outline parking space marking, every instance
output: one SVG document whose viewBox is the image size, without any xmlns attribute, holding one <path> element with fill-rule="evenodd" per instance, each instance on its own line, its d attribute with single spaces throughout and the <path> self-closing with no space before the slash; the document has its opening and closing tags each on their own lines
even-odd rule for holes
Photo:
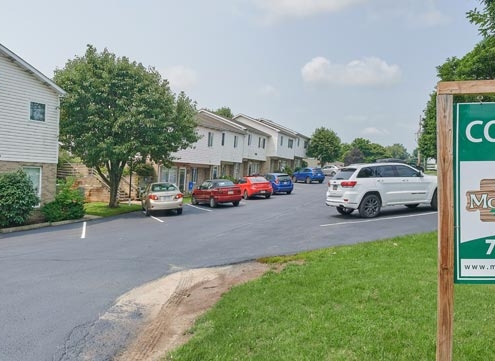
<svg viewBox="0 0 495 361">
<path fill-rule="evenodd" d="M 205 208 L 196 206 L 191 204 L 187 204 L 187 205 L 196 209 L 202 210 L 203 211 L 212 212 L 212 210 L 210 209 Z"/>
<path fill-rule="evenodd" d="M 426 213 L 416 214 L 399 216 L 387 217 L 382 217 L 364 220 L 345 222 L 334 223 L 330 224 L 325 224 L 319 226 L 321 227 L 325 227 L 350 224 L 362 223 L 375 222 L 387 220 L 392 219 L 407 218 L 420 216 L 429 215 L 437 213 L 438 212 L 428 212 Z"/>
<path fill-rule="evenodd" d="M 152 216 L 149 217 L 161 223 L 164 223 L 164 221 L 156 217 Z"/>
<path fill-rule="evenodd" d="M 82 232 L 81 237 L 81 239 L 85 239 L 86 233 L 87 222 L 85 222 L 87 221 L 83 222 Z"/>
</svg>

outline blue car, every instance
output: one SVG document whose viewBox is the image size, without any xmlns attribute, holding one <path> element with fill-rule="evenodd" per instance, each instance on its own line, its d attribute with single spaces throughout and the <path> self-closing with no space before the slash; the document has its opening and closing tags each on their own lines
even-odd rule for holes
<svg viewBox="0 0 495 361">
<path fill-rule="evenodd" d="M 283 193 L 290 194 L 293 190 L 293 184 L 291 179 L 289 175 L 285 173 L 269 173 L 264 176 L 270 182 L 272 186 L 273 194 L 278 193 Z"/>
<path fill-rule="evenodd" d="M 307 183 L 312 183 L 314 181 L 321 183 L 325 180 L 325 176 L 321 168 L 317 168 L 307 167 L 306 168 L 302 168 L 298 171 L 294 172 L 292 176 L 292 180 L 295 184 L 296 183 L 300 181 Z"/>
</svg>

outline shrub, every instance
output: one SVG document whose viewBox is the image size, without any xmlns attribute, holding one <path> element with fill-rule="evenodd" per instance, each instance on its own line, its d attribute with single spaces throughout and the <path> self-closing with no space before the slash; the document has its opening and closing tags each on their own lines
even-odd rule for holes
<svg viewBox="0 0 495 361">
<path fill-rule="evenodd" d="M 11 173 L 0 174 L 0 227 L 5 227 L 22 225 L 29 219 L 34 208 L 40 201 L 34 190 L 32 181 L 26 173 L 21 168 L 18 171 Z"/>
<path fill-rule="evenodd" d="M 59 186 L 59 191 L 56 196 L 55 200 L 44 205 L 41 210 L 47 221 L 52 222 L 74 219 L 78 219 L 83 217 L 85 213 L 84 206 L 84 196 L 78 188 L 74 188 L 74 181 L 72 178 L 68 178 L 66 182 L 62 182 Z"/>
</svg>

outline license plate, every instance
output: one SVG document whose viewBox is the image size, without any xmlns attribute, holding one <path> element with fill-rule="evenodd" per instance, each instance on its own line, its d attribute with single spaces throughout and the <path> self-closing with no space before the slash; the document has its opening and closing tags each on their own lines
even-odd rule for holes
<svg viewBox="0 0 495 361">
<path fill-rule="evenodd" d="M 267 192 L 263 190 L 261 191 L 259 192 L 261 193 L 265 193 Z"/>
<path fill-rule="evenodd" d="M 160 199 L 160 201 L 164 201 L 171 200 L 172 197 L 170 196 L 161 196 Z"/>
<path fill-rule="evenodd" d="M 333 185 L 333 190 L 337 190 L 338 186 L 337 185 Z"/>
<path fill-rule="evenodd" d="M 229 196 L 230 195 L 234 194 L 234 191 L 228 191 Z"/>
</svg>

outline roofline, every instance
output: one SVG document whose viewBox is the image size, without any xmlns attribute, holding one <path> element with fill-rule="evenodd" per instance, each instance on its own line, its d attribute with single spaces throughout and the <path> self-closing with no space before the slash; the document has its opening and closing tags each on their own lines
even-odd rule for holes
<svg viewBox="0 0 495 361">
<path fill-rule="evenodd" d="M 39 80 L 43 83 L 54 89 L 58 93 L 62 96 L 66 95 L 66 92 L 61 88 L 54 82 L 35 68 L 20 57 L 1 44 L 0 45 L 0 53 L 3 53 L 7 57 L 17 64 L 22 68 L 28 72 L 34 75 Z"/>
<path fill-rule="evenodd" d="M 226 118 L 218 115 L 212 112 L 205 109 L 201 109 L 197 112 L 200 113 L 204 113 L 209 116 L 210 116 L 215 119 L 225 123 L 243 132 L 245 132 L 248 130 L 243 126 L 241 126 L 241 125 L 234 122 L 233 121 Z"/>
<path fill-rule="evenodd" d="M 280 129 L 274 127 L 270 125 L 260 122 L 259 119 L 254 118 L 241 113 L 234 117 L 234 119 L 240 117 L 244 117 L 255 122 L 268 128 L 277 132 L 280 132 Z"/>
<path fill-rule="evenodd" d="M 234 117 L 234 119 L 241 116 L 258 123 L 269 128 L 278 132 L 283 132 L 289 135 L 296 137 L 296 136 L 300 136 L 309 140 L 311 138 L 301 133 L 276 123 L 270 120 L 265 118 L 261 118 L 257 119 L 246 115 L 241 113 Z"/>
</svg>

